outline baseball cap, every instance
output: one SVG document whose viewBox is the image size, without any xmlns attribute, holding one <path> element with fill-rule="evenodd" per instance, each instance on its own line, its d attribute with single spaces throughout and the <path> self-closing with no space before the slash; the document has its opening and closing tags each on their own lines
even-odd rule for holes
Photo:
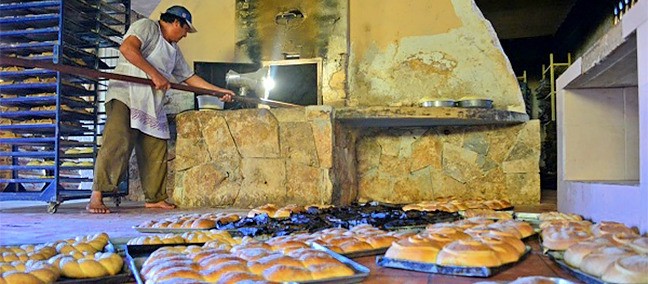
<svg viewBox="0 0 648 284">
<path fill-rule="evenodd" d="M 192 15 L 185 7 L 177 5 L 169 8 L 164 12 L 170 14 L 171 14 L 179 17 L 185 20 L 190 28 L 190 33 L 194 33 L 198 31 L 195 28 L 192 23 Z"/>
</svg>

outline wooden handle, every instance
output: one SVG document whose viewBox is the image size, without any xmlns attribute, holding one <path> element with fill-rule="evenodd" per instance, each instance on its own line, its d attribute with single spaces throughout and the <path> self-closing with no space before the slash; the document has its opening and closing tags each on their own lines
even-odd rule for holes
<svg viewBox="0 0 648 284">
<path fill-rule="evenodd" d="M 39 68 L 46 69 L 77 76 L 94 79 L 109 79 L 154 86 L 154 83 L 149 79 L 113 73 L 109 73 L 91 69 L 52 63 L 48 62 L 24 59 L 20 58 L 0 56 L 0 66 L 18 66 L 30 68 Z M 270 100 L 249 97 L 233 96 L 233 100 L 245 103 L 264 104 L 273 107 L 298 107 L 299 105 Z M 211 90 L 175 83 L 171 83 L 171 89 L 182 90 L 204 95 L 216 96 L 220 98 L 224 94 Z"/>
</svg>

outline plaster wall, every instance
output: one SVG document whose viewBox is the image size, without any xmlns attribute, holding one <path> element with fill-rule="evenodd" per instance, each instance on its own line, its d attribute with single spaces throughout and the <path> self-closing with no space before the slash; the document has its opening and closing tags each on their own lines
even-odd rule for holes
<svg viewBox="0 0 648 284">
<path fill-rule="evenodd" d="M 491 25 L 483 16 L 472 0 L 414 0 L 406 1 L 384 0 L 350 0 L 349 36 L 350 40 L 349 89 L 348 106 L 401 105 L 415 105 L 424 100 L 447 98 L 457 100 L 465 97 L 492 98 L 496 108 L 524 112 L 524 105 L 516 77 Z"/>
</svg>

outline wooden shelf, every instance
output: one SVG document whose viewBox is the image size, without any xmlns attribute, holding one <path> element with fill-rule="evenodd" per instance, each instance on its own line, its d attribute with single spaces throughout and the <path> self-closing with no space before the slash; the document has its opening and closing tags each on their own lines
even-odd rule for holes
<svg viewBox="0 0 648 284">
<path fill-rule="evenodd" d="M 346 125 L 354 127 L 418 127 L 441 126 L 506 125 L 523 123 L 529 121 L 529 116 L 525 113 L 494 109 L 443 107 L 355 107 L 336 109 L 335 116 L 336 120 Z"/>
</svg>

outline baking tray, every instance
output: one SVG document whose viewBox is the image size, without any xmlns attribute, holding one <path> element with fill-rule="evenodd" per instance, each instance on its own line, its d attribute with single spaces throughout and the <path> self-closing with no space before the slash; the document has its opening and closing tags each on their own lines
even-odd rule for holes
<svg viewBox="0 0 648 284">
<path fill-rule="evenodd" d="M 211 228 L 153 228 L 143 227 L 133 226 L 132 228 L 142 233 L 148 233 L 165 234 L 169 233 L 180 234 L 188 232 L 204 231 L 208 231 L 216 228 Z"/>
<path fill-rule="evenodd" d="M 584 272 L 577 268 L 572 267 L 565 263 L 562 258 L 558 260 L 551 255 L 548 256 L 552 259 L 557 265 L 570 274 L 581 281 L 587 284 L 605 284 L 610 282 L 605 282 L 601 279 L 597 277 L 588 274 Z"/>
<path fill-rule="evenodd" d="M 544 277 L 547 279 L 551 281 L 555 284 L 577 284 L 573 282 L 562 278 L 550 277 Z M 513 279 L 512 281 L 484 281 L 476 282 L 473 284 L 504 284 L 513 283 Z M 527 277 L 529 276 L 522 276 L 518 279 L 522 278 Z"/>
<path fill-rule="evenodd" d="M 479 277 L 484 277 L 482 278 L 490 277 L 519 263 L 525 259 L 531 250 L 531 246 L 526 246 L 526 249 L 524 253 L 518 261 L 496 267 L 473 267 L 451 266 L 444 266 L 431 263 L 425 263 L 402 260 L 393 259 L 381 256 L 376 257 L 376 264 L 383 267 L 393 268 L 423 272 L 456 276 Z"/>
<path fill-rule="evenodd" d="M 366 267 L 359 264 L 342 255 L 338 254 L 319 244 L 313 243 L 311 246 L 315 249 L 323 251 L 327 253 L 337 260 L 345 264 L 355 272 L 354 276 L 333 278 L 328 279 L 297 282 L 283 282 L 286 283 L 322 284 L 341 284 L 360 283 L 369 276 L 370 270 Z M 136 283 L 141 284 L 145 284 L 139 273 L 140 270 L 147 257 L 156 250 L 162 247 L 171 245 L 150 245 L 134 246 L 128 245 L 126 248 L 126 256 L 128 265 L 132 272 Z"/>
<path fill-rule="evenodd" d="M 388 249 L 388 247 L 384 248 L 382 248 L 369 250 L 359 251 L 347 253 L 341 253 L 342 256 L 349 258 L 357 258 L 361 257 L 370 256 L 383 255 Z"/>
</svg>

